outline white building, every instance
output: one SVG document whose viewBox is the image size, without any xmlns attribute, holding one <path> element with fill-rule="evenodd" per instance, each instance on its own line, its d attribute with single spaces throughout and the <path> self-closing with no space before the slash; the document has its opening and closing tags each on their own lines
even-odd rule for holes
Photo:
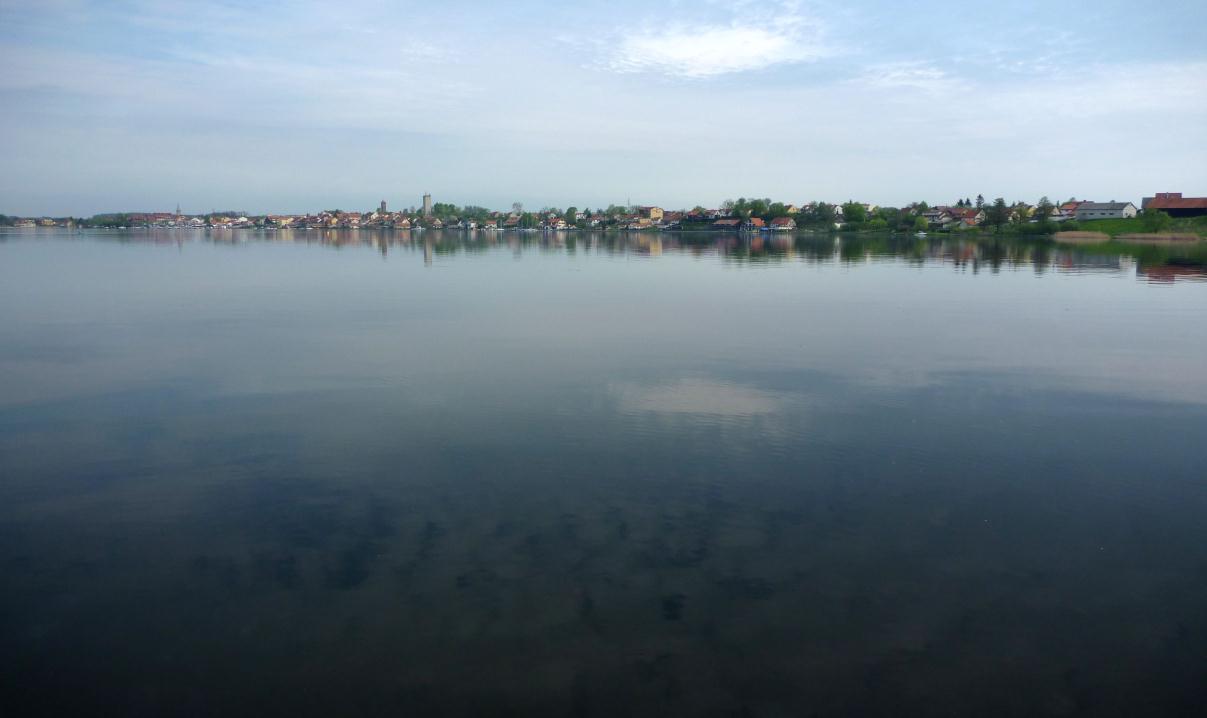
<svg viewBox="0 0 1207 718">
<path fill-rule="evenodd" d="M 1103 203 L 1085 202 L 1078 205 L 1076 209 L 1076 220 L 1081 221 L 1103 219 L 1135 218 L 1139 212 L 1131 202 L 1111 202 Z"/>
</svg>

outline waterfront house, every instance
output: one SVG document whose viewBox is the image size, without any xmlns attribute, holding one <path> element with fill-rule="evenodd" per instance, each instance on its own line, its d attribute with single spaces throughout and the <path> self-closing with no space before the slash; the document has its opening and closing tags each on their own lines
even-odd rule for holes
<svg viewBox="0 0 1207 718">
<path fill-rule="evenodd" d="M 985 212 L 974 207 L 958 207 L 954 208 L 945 208 L 955 220 L 959 221 L 963 227 L 974 227 L 984 223 L 986 216 Z"/>
<path fill-rule="evenodd" d="M 1076 210 L 1076 220 L 1081 221 L 1100 219 L 1111 219 L 1132 218 L 1137 216 L 1138 212 L 1137 208 L 1130 202 L 1113 202 L 1104 203 L 1086 202 L 1079 204 Z"/>
<path fill-rule="evenodd" d="M 948 207 L 935 207 L 926 211 L 921 214 L 931 228 L 947 228 L 959 221 L 954 216 Z"/>
<path fill-rule="evenodd" d="M 741 228 L 742 223 L 741 219 L 731 218 L 717 220 L 712 223 L 711 228 L 717 230 L 726 230 L 733 231 Z"/>
<path fill-rule="evenodd" d="M 685 212 L 677 211 L 675 212 L 665 212 L 659 224 L 660 227 L 668 228 L 677 227 L 683 220 L 685 216 Z"/>
<path fill-rule="evenodd" d="M 643 206 L 638 208 L 638 217 L 646 219 L 655 222 L 661 221 L 665 213 L 663 209 L 659 207 L 649 206 Z"/>
<path fill-rule="evenodd" d="M 1188 217 L 1207 216 L 1207 197 L 1183 197 L 1182 193 L 1165 192 L 1167 193 L 1156 193 L 1154 197 L 1147 197 L 1142 200 L 1142 207 L 1146 210 L 1156 210 L 1165 212 L 1172 217 Z"/>
<path fill-rule="evenodd" d="M 744 231 L 759 231 L 766 228 L 766 223 L 761 218 L 755 217 L 749 217 L 741 226 Z"/>
<path fill-rule="evenodd" d="M 792 231 L 796 229 L 796 222 L 790 217 L 778 217 L 771 220 L 770 227 L 772 231 Z"/>
</svg>

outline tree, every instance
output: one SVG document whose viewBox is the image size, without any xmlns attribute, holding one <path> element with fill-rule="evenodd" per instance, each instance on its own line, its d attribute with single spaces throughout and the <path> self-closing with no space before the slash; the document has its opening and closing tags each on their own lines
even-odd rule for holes
<svg viewBox="0 0 1207 718">
<path fill-rule="evenodd" d="M 914 226 L 913 226 L 916 231 L 920 231 L 924 232 L 929 228 L 929 224 L 926 218 L 919 216 L 914 219 Z"/>
<path fill-rule="evenodd" d="M 975 205 L 978 210 L 984 209 L 985 204 L 985 200 L 982 194 L 978 194 Z"/>
<path fill-rule="evenodd" d="M 523 214 L 523 202 L 513 202 L 512 207 L 512 212 L 518 215 Z"/>
<path fill-rule="evenodd" d="M 1036 206 L 1035 215 L 1038 219 L 1039 222 L 1045 222 L 1055 212 L 1055 207 L 1047 196 L 1042 196 Z"/>
<path fill-rule="evenodd" d="M 781 202 L 774 202 L 769 205 L 768 210 L 769 215 L 774 218 L 787 216 L 787 207 Z"/>
<path fill-rule="evenodd" d="M 1011 214 L 1010 209 L 1003 198 L 1000 197 L 995 199 L 993 204 L 987 211 L 987 217 L 986 222 L 991 225 L 1000 230 L 1000 228 L 1008 222 Z M 978 197 L 978 199 L 983 202 L 983 198 Z"/>
<path fill-rule="evenodd" d="M 1141 222 L 1147 232 L 1159 232 L 1167 228 L 1171 221 L 1171 216 L 1167 213 L 1159 210 L 1145 209 L 1140 216 Z"/>
<path fill-rule="evenodd" d="M 849 223 L 861 223 L 867 220 L 867 211 L 863 204 L 851 201 L 842 204 L 844 222 Z"/>
<path fill-rule="evenodd" d="M 815 206 L 812 213 L 812 220 L 819 224 L 823 224 L 827 226 L 832 226 L 836 219 L 835 206 L 823 202 L 818 202 Z"/>
<path fill-rule="evenodd" d="M 572 206 L 566 209 L 565 214 L 565 220 L 567 223 L 572 225 L 577 223 L 578 219 L 578 211 L 576 207 Z"/>
</svg>

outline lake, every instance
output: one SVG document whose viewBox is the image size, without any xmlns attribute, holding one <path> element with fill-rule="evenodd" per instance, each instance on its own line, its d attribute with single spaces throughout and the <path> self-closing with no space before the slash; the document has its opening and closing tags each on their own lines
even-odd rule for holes
<svg viewBox="0 0 1207 718">
<path fill-rule="evenodd" d="M 6 715 L 821 715 L 1205 715 L 1207 694 L 1207 281 L 1197 264 L 1022 241 L 846 237 L 380 234 L 370 232 L 30 231 L 0 232 L 0 692 Z"/>
</svg>

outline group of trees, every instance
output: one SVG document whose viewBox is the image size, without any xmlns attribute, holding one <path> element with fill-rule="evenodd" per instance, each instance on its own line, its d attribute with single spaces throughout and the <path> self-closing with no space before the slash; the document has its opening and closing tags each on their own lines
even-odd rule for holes
<svg viewBox="0 0 1207 718">
<path fill-rule="evenodd" d="M 783 202 L 773 201 L 769 198 L 749 199 L 743 197 L 736 200 L 726 200 L 721 208 L 735 217 L 745 219 L 756 217 L 768 221 L 778 218 L 791 216 L 799 226 L 831 226 L 837 220 L 838 214 L 835 205 L 824 203 L 817 203 L 806 209 L 790 215 L 787 205 Z M 698 206 L 693 212 L 704 213 L 704 209 Z"/>
</svg>

